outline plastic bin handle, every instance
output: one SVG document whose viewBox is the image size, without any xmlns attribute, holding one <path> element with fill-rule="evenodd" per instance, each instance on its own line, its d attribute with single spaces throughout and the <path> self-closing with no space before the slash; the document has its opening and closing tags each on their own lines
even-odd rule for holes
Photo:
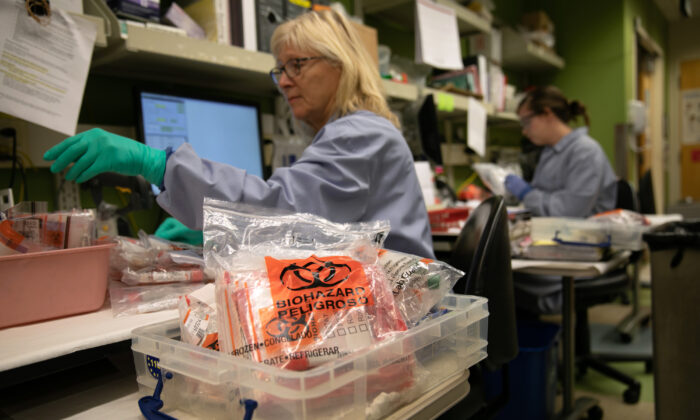
<svg viewBox="0 0 700 420">
<path fill-rule="evenodd" d="M 139 399 L 138 404 L 141 412 L 147 420 L 177 420 L 177 419 L 159 411 L 164 406 L 163 402 L 160 398 L 163 386 L 163 382 L 162 375 L 158 374 L 158 380 L 153 396 L 146 396 Z M 170 371 L 165 374 L 167 379 L 171 379 L 173 375 Z"/>
<path fill-rule="evenodd" d="M 240 401 L 242 402 L 241 403 L 245 408 L 245 412 L 243 420 L 252 420 L 254 411 L 257 407 L 258 405 L 257 401 L 250 399 L 244 399 Z"/>
<path fill-rule="evenodd" d="M 594 247 L 606 248 L 611 246 L 611 235 L 607 235 L 607 241 L 602 242 L 598 243 L 591 243 L 572 241 L 567 241 L 562 239 L 558 237 L 559 231 L 557 230 L 553 239 L 552 240 L 557 243 L 563 245 L 581 246 Z"/>
</svg>

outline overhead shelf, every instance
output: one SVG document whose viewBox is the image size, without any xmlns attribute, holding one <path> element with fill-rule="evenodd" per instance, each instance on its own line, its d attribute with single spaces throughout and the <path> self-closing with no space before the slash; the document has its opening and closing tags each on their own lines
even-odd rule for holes
<svg viewBox="0 0 700 420">
<path fill-rule="evenodd" d="M 438 109 L 438 115 L 443 118 L 464 118 L 468 109 L 468 96 L 447 92 L 432 88 L 426 88 L 428 87 L 422 89 L 423 97 L 432 94 L 435 104 Z"/>
<path fill-rule="evenodd" d="M 512 112 L 503 112 L 495 111 L 489 114 L 489 123 L 493 124 L 513 126 L 520 126 L 520 121 L 516 113 Z"/>
<path fill-rule="evenodd" d="M 108 45 L 104 48 L 95 50 L 91 65 L 92 72 L 130 78 L 139 80 L 155 80 L 189 84 L 195 86 L 213 87 L 223 90 L 262 95 L 273 95 L 276 89 L 268 74 L 275 64 L 271 54 L 246 50 L 235 46 L 219 44 L 157 29 L 132 25 L 126 25 L 126 33 L 122 37 L 119 23 L 113 13 L 100 0 L 88 0 L 84 3 L 86 12 L 104 20 L 104 32 Z"/>
<path fill-rule="evenodd" d="M 565 66 L 565 60 L 547 48 L 539 45 L 527 40 L 520 34 L 509 28 L 505 28 L 503 31 L 502 63 L 504 68 L 519 70 L 524 70 L 563 69 Z"/>
<path fill-rule="evenodd" d="M 490 33 L 491 29 L 491 19 L 488 19 L 461 5 L 452 0 L 435 0 L 436 3 L 450 8 L 454 10 L 456 14 L 459 31 L 461 34 L 475 32 Z"/>
<path fill-rule="evenodd" d="M 438 107 L 438 115 L 443 118 L 463 119 L 468 111 L 468 102 L 469 96 L 448 92 L 426 87 L 422 89 L 422 96 L 426 96 L 432 93 L 436 107 Z M 519 125 L 519 119 L 516 113 L 510 112 L 500 112 L 495 110 L 492 104 L 480 102 L 485 107 L 489 124 L 498 124 Z M 447 105 L 447 109 L 439 109 L 442 101 L 443 108 Z M 443 95 L 443 99 L 439 98 Z M 446 96 L 449 98 L 444 98 Z"/>
<path fill-rule="evenodd" d="M 185 80 L 192 85 L 211 86 L 219 89 L 260 95 L 275 94 L 276 89 L 269 76 L 269 71 L 276 64 L 273 56 L 269 53 L 249 51 L 241 48 L 188 37 L 156 29 L 127 24 L 125 38 L 119 35 L 118 22 L 111 11 L 94 7 L 90 11 L 101 16 L 84 15 L 98 24 L 98 40 L 101 39 L 103 48 L 95 51 L 91 66 L 94 72 L 146 80 L 164 80 L 181 83 Z M 408 101 L 415 101 L 418 97 L 418 89 L 416 85 L 383 80 L 383 85 L 390 99 Z"/>
<path fill-rule="evenodd" d="M 99 73 L 126 76 L 137 79 L 154 80 L 187 81 L 188 84 L 214 86 L 221 89 L 261 94 L 265 93 L 272 94 L 276 89 L 268 74 L 269 70 L 276 64 L 270 54 L 248 51 L 234 46 L 224 45 L 149 28 L 129 26 L 126 39 L 120 39 L 112 43 L 106 48 L 95 53 L 92 63 L 92 70 Z"/>
<path fill-rule="evenodd" d="M 241 48 L 188 37 L 162 30 L 128 24 L 125 36 L 120 36 L 119 23 L 114 15 L 98 1 L 90 0 L 85 3 L 92 5 L 87 11 L 99 16 L 85 15 L 98 24 L 98 39 L 103 47 L 95 50 L 90 71 L 135 79 L 169 81 L 197 86 L 211 86 L 223 90 L 260 95 L 274 95 L 277 91 L 268 74 L 275 64 L 273 56 L 269 53 L 250 51 Z M 448 95 L 449 110 L 439 110 L 441 117 L 464 118 L 468 107 L 468 96 L 445 92 L 429 88 L 420 88 L 413 84 L 405 84 L 383 79 L 382 84 L 390 100 L 413 101 L 432 93 L 437 104 L 442 95 Z M 517 117 L 494 114 L 493 107 L 486 105 L 489 119 L 517 121 Z M 395 0 L 392 4 L 407 3 L 400 0 Z"/>
<path fill-rule="evenodd" d="M 467 148 L 464 143 L 441 143 L 440 148 L 444 166 L 466 166 L 473 163 L 472 157 L 466 153 Z"/>
<path fill-rule="evenodd" d="M 401 83 L 383 79 L 382 80 L 383 85 L 389 99 L 409 101 L 414 101 L 418 99 L 419 95 L 417 86 L 413 84 Z"/>
<path fill-rule="evenodd" d="M 374 1 L 364 0 L 361 2 L 355 1 L 360 4 L 362 15 L 373 15 L 406 27 L 413 27 L 415 19 L 415 0 L 394 0 Z M 459 4 L 452 0 L 435 0 L 435 3 L 448 7 L 454 10 L 456 15 L 459 31 L 462 34 L 478 32 L 489 33 L 491 30 L 491 19 L 486 18 Z"/>
</svg>

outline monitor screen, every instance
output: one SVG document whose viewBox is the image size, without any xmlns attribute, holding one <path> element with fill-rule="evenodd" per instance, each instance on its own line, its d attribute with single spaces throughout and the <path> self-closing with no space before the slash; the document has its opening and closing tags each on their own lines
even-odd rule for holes
<svg viewBox="0 0 700 420">
<path fill-rule="evenodd" d="M 231 165 L 245 170 L 250 174 L 263 177 L 263 160 L 260 131 L 260 123 L 258 106 L 219 99 L 202 98 L 174 93 L 162 93 L 140 90 L 137 95 L 139 132 L 140 138 L 146 145 L 163 150 L 170 146 L 175 150 L 183 143 L 189 143 L 199 157 Z M 159 193 L 158 189 L 154 187 L 154 193 Z"/>
<path fill-rule="evenodd" d="M 437 112 L 434 101 L 433 95 L 427 95 L 418 112 L 418 121 L 421 143 L 423 152 L 430 162 L 436 165 L 442 165 L 443 163 L 441 152 L 441 137 L 439 130 Z"/>
</svg>

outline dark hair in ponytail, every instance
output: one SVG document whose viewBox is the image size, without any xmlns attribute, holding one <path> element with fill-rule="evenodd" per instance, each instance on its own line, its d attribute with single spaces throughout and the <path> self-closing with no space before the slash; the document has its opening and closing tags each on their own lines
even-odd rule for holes
<svg viewBox="0 0 700 420">
<path fill-rule="evenodd" d="M 518 106 L 518 110 L 526 104 L 535 115 L 545 114 L 545 108 L 549 108 L 562 122 L 567 123 L 578 116 L 582 116 L 587 126 L 591 124 L 587 113 L 586 108 L 582 103 L 576 100 L 569 102 L 560 90 L 553 86 L 545 86 L 543 87 L 537 87 L 527 92 L 526 96 L 522 100 Z"/>
</svg>

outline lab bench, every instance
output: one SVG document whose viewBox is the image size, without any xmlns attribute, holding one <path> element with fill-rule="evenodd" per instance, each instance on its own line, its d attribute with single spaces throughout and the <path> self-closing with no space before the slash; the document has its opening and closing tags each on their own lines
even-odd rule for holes
<svg viewBox="0 0 700 420">
<path fill-rule="evenodd" d="M 99 311 L 37 323 L 0 329 L 0 413 L 0 418 L 4 414 L 16 419 L 68 417 L 137 390 L 133 366 L 133 358 L 130 347 L 132 329 L 177 317 L 177 311 L 173 310 L 125 317 L 114 318 L 107 303 Z"/>
</svg>

